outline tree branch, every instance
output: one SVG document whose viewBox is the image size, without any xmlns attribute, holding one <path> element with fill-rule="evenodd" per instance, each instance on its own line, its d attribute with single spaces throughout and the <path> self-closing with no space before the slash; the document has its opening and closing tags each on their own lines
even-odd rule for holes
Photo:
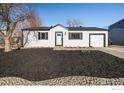
<svg viewBox="0 0 124 93">
<path fill-rule="evenodd" d="M 0 31 L 0 36 L 5 37 L 5 35 L 2 31 L 1 29 Z"/>
</svg>

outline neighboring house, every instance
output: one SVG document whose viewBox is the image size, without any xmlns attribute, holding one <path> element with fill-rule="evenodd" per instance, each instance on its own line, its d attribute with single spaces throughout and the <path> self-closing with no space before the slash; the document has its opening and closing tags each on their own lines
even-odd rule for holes
<svg viewBox="0 0 124 93">
<path fill-rule="evenodd" d="M 13 43 L 21 43 L 22 45 L 22 31 L 14 31 L 12 35 L 13 41 Z"/>
<path fill-rule="evenodd" d="M 108 30 L 109 36 L 109 38 L 112 43 L 112 44 L 123 45 L 124 45 L 124 19 L 121 20 L 109 26 L 109 32 Z"/>
<path fill-rule="evenodd" d="M 48 27 L 42 27 L 30 28 L 22 29 L 23 33 L 23 47 L 53 47 L 57 46 L 70 47 L 107 47 L 108 45 L 108 31 L 106 29 L 94 27 L 64 27 L 63 25 L 59 24 L 54 26 Z"/>
<path fill-rule="evenodd" d="M 12 35 L 12 41 L 13 45 L 15 43 L 22 43 L 22 31 L 19 31 L 15 30 Z M 0 36 L 0 44 L 4 44 L 4 40 L 3 37 Z M 6 32 L 4 31 L 3 31 L 4 33 Z"/>
<path fill-rule="evenodd" d="M 3 44 L 4 42 L 3 36 L 2 38 L 0 35 L 0 44 Z"/>
</svg>

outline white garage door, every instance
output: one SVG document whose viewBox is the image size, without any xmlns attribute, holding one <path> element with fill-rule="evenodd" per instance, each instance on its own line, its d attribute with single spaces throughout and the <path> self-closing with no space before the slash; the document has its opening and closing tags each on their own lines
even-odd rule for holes
<svg viewBox="0 0 124 93">
<path fill-rule="evenodd" d="M 104 35 L 90 35 L 90 46 L 93 47 L 104 47 Z"/>
</svg>

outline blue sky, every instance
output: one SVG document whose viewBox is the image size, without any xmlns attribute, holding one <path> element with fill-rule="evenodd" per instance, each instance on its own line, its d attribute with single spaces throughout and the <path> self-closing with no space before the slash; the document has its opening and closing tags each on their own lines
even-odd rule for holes
<svg viewBox="0 0 124 93">
<path fill-rule="evenodd" d="M 124 4 L 118 4 L 120 3 L 112 4 L 104 4 L 96 3 L 98 4 L 93 3 L 87 4 L 89 3 L 74 3 L 76 4 L 70 3 L 42 3 L 40 4 L 33 4 L 33 6 L 36 10 L 36 12 L 40 17 L 42 19 L 43 25 L 48 26 L 59 24 L 65 25 L 66 27 L 66 21 L 69 19 L 76 19 L 80 20 L 83 24 L 83 26 L 90 26 L 101 27 L 105 27 L 110 25 L 115 22 L 120 20 L 120 19 L 124 18 Z"/>
</svg>

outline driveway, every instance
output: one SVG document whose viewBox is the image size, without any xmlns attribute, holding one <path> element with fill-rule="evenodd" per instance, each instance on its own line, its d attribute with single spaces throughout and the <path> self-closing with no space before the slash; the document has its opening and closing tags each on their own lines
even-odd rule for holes
<svg viewBox="0 0 124 93">
<path fill-rule="evenodd" d="M 117 57 L 122 58 L 124 59 L 124 47 L 119 48 L 121 47 L 109 47 L 107 48 L 99 48 L 97 49 L 103 52 L 113 55 Z"/>
</svg>

